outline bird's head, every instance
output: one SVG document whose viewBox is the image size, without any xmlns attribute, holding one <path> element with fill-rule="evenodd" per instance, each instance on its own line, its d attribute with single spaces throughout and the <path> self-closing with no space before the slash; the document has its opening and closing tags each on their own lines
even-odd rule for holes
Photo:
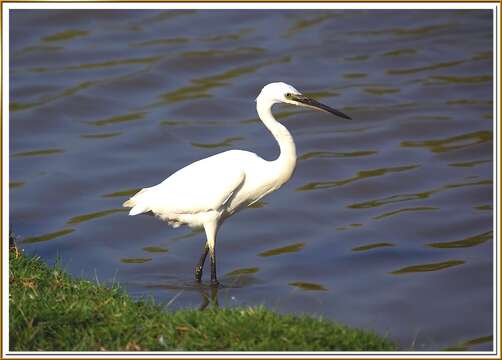
<svg viewBox="0 0 502 360">
<path fill-rule="evenodd" d="M 291 85 L 281 82 L 274 82 L 266 85 L 261 91 L 256 100 L 271 103 L 285 103 L 303 107 L 305 107 L 330 113 L 337 116 L 347 119 L 351 119 L 350 117 L 343 113 L 326 105 L 322 104 L 311 98 L 305 96 Z"/>
</svg>

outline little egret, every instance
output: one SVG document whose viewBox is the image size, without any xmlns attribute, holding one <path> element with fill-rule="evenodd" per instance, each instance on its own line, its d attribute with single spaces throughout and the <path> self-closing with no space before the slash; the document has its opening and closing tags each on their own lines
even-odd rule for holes
<svg viewBox="0 0 502 360">
<path fill-rule="evenodd" d="M 173 227 L 187 225 L 192 228 L 205 228 L 206 241 L 203 252 L 195 268 L 195 278 L 197 282 L 201 281 L 204 263 L 209 251 L 211 262 L 211 285 L 217 285 L 215 244 L 218 228 L 224 220 L 239 210 L 256 202 L 279 188 L 291 178 L 296 165 L 296 150 L 294 141 L 286 127 L 276 121 L 271 112 L 272 106 L 277 103 L 285 103 L 324 111 L 346 119 L 351 117 L 303 95 L 292 86 L 281 82 L 267 84 L 261 91 L 256 100 L 256 106 L 259 117 L 277 141 L 280 149 L 280 156 L 275 161 L 268 161 L 251 152 L 239 150 L 226 151 L 195 162 L 177 171 L 158 185 L 142 189 L 122 205 L 131 208 L 129 216 L 150 212 Z"/>
</svg>

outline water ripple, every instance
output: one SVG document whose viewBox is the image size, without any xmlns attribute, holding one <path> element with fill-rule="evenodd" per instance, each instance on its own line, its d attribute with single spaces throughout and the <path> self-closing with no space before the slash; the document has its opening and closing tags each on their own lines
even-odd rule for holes
<svg viewBox="0 0 502 360">
<path fill-rule="evenodd" d="M 66 30 L 68 31 L 59 32 L 42 38 L 42 41 L 46 42 L 50 42 L 65 41 L 73 39 L 79 37 L 87 36 L 89 33 L 89 31 L 81 30 Z"/>
<path fill-rule="evenodd" d="M 13 157 L 24 157 L 43 156 L 47 156 L 51 155 L 60 154 L 64 152 L 64 150 L 63 149 L 55 148 L 50 148 L 48 149 L 36 150 L 30 151 L 20 152 L 12 154 Z"/>
<path fill-rule="evenodd" d="M 284 35 L 286 37 L 291 36 L 299 32 L 318 25 L 327 20 L 340 15 L 335 13 L 328 13 L 320 15 L 301 19 L 297 21 L 288 29 Z"/>
<path fill-rule="evenodd" d="M 398 49 L 391 51 L 386 52 L 382 55 L 384 56 L 388 56 L 395 57 L 405 55 L 413 55 L 417 53 L 417 50 L 416 50 L 412 48 L 400 48 L 402 49 Z"/>
<path fill-rule="evenodd" d="M 85 134 L 81 134 L 80 137 L 86 139 L 103 139 L 110 138 L 118 136 L 122 134 L 122 132 L 110 132 L 108 133 L 103 133 Z"/>
<path fill-rule="evenodd" d="M 220 142 L 214 143 L 192 143 L 190 144 L 194 147 L 201 148 L 208 148 L 212 149 L 214 148 L 231 147 L 235 142 L 240 141 L 244 139 L 243 137 L 227 137 Z"/>
<path fill-rule="evenodd" d="M 493 231 L 487 231 L 487 232 L 466 238 L 462 240 L 446 242 L 437 242 L 426 244 L 429 246 L 435 248 L 447 249 L 454 248 L 462 248 L 475 246 L 483 243 L 489 240 L 493 239 Z"/>
<path fill-rule="evenodd" d="M 129 44 L 129 47 L 136 48 L 148 47 L 161 46 L 168 46 L 188 43 L 191 39 L 184 37 L 177 37 L 173 38 L 164 38 L 156 39 Z"/>
<path fill-rule="evenodd" d="M 235 33 L 229 33 L 216 35 L 212 35 L 201 38 L 202 41 L 213 42 L 235 41 L 241 40 L 244 37 L 254 32 L 254 29 L 250 28 L 244 28 L 239 31 Z"/>
<path fill-rule="evenodd" d="M 410 266 L 399 269 L 391 272 L 391 274 L 397 274 L 395 275 L 412 273 L 427 272 L 437 271 L 441 270 L 455 266 L 461 265 L 466 262 L 462 260 L 450 260 L 443 262 L 426 264 Z"/>
<path fill-rule="evenodd" d="M 9 183 L 9 187 L 10 189 L 17 188 L 24 186 L 25 182 L 23 181 L 10 181 Z"/>
<path fill-rule="evenodd" d="M 401 36 L 428 36 L 438 32 L 444 30 L 452 28 L 456 24 L 450 23 L 446 24 L 442 24 L 423 26 L 412 28 L 395 28 L 379 30 L 365 31 L 353 31 L 349 33 L 350 35 L 365 36 L 384 36 L 388 35 Z"/>
<path fill-rule="evenodd" d="M 435 207 L 414 207 L 412 208 L 404 208 L 384 213 L 380 215 L 376 216 L 373 217 L 374 220 L 381 220 L 381 219 L 400 214 L 407 212 L 429 211 L 439 210 L 439 208 Z"/>
<path fill-rule="evenodd" d="M 476 161 L 461 162 L 453 163 L 449 163 L 448 166 L 455 167 L 473 167 L 484 164 L 494 162 L 491 160 L 474 160 Z"/>
<path fill-rule="evenodd" d="M 465 341 L 461 342 L 460 344 L 448 347 L 443 350 L 445 351 L 469 351 L 471 347 L 473 347 L 479 345 L 493 343 L 493 335 L 486 335 L 488 336 L 484 336 L 475 338 Z"/>
<path fill-rule="evenodd" d="M 374 243 L 356 247 L 352 248 L 352 251 L 366 251 L 378 248 L 387 247 L 394 247 L 395 245 L 395 244 L 383 242 L 379 243 Z"/>
<path fill-rule="evenodd" d="M 223 57 L 227 58 L 231 56 L 242 56 L 259 55 L 264 53 L 266 49 L 254 47 L 245 47 L 243 48 L 236 48 L 228 50 L 219 50 L 213 49 L 209 50 L 189 51 L 181 53 L 181 56 L 188 58 L 201 58 L 208 59 L 212 57 Z"/>
<path fill-rule="evenodd" d="M 152 260 L 152 258 L 124 258 L 120 259 L 120 262 L 127 264 L 142 264 L 148 262 Z"/>
<path fill-rule="evenodd" d="M 291 282 L 287 284 L 305 291 L 327 291 L 327 288 L 322 285 L 315 283 L 299 281 L 295 282 Z"/>
<path fill-rule="evenodd" d="M 373 208 L 383 206 L 389 204 L 408 201 L 421 200 L 428 199 L 431 195 L 451 189 L 474 186 L 486 186 L 484 185 L 492 186 L 494 182 L 490 179 L 485 179 L 487 180 L 483 180 L 472 182 L 448 184 L 428 191 L 426 191 L 415 193 L 392 195 L 381 199 L 373 200 L 368 201 L 349 205 L 348 207 L 356 209 Z"/>
<path fill-rule="evenodd" d="M 88 121 L 85 123 L 97 126 L 105 126 L 114 124 L 118 123 L 135 121 L 139 120 L 143 120 L 146 114 L 145 112 L 138 112 L 136 113 L 132 113 L 121 115 L 117 115 L 104 119 L 96 120 L 92 121 Z"/>
<path fill-rule="evenodd" d="M 67 228 L 59 231 L 53 232 L 46 234 L 38 236 L 28 237 L 23 240 L 22 239 L 22 243 L 35 243 L 48 241 L 60 237 L 67 235 L 75 231 L 76 230 L 71 228 Z"/>
<path fill-rule="evenodd" d="M 280 255 L 284 254 L 289 253 L 297 252 L 303 249 L 305 245 L 304 243 L 298 243 L 294 244 L 282 247 L 276 248 L 259 253 L 258 256 L 266 257 Z"/>
<path fill-rule="evenodd" d="M 103 62 L 90 63 L 60 67 L 35 67 L 30 69 L 30 71 L 38 73 L 66 71 L 76 71 L 87 70 L 102 69 L 112 67 L 122 66 L 127 65 L 145 65 L 155 63 L 162 58 L 159 56 L 149 56 L 151 57 L 133 58 L 119 59 L 103 61 Z"/>
<path fill-rule="evenodd" d="M 443 82 L 459 84 L 475 84 L 492 82 L 493 80 L 493 76 L 491 75 L 483 75 L 481 76 L 462 76 L 464 77 L 458 76 L 431 76 L 430 79 L 440 81 L 438 82 Z"/>
<path fill-rule="evenodd" d="M 168 252 L 168 249 L 164 248 L 165 247 L 153 246 L 146 246 L 148 247 L 143 247 L 143 249 L 145 252 L 154 253 L 164 253 Z"/>
<path fill-rule="evenodd" d="M 446 68 L 456 66 L 465 63 L 465 61 L 463 60 L 458 60 L 460 61 L 443 62 L 426 66 L 413 68 L 403 69 L 395 69 L 387 70 L 386 73 L 390 75 L 402 75 L 413 74 L 425 71 L 438 69 L 441 68 Z"/>
<path fill-rule="evenodd" d="M 360 157 L 364 157 L 374 155 L 378 152 L 370 149 L 369 151 L 364 151 L 342 152 L 318 151 L 309 152 L 305 153 L 298 157 L 298 160 L 305 160 L 321 158 L 345 158 Z"/>
<path fill-rule="evenodd" d="M 131 196 L 135 194 L 141 190 L 141 188 L 134 188 L 130 189 L 122 190 L 102 195 L 102 197 L 107 198 L 124 197 Z"/>
<path fill-rule="evenodd" d="M 259 268 L 257 267 L 254 267 L 250 268 L 240 268 L 229 272 L 224 275 L 226 277 L 234 277 L 246 275 L 249 275 L 257 273 L 259 270 Z"/>
<path fill-rule="evenodd" d="M 381 168 L 369 170 L 360 171 L 354 176 L 350 178 L 346 179 L 333 181 L 315 182 L 311 182 L 296 189 L 298 191 L 307 191 L 332 188 L 345 185 L 356 181 L 372 177 L 382 176 L 391 173 L 407 171 L 417 169 L 420 165 L 411 165 L 407 166 L 403 166 L 386 168 Z"/>
<path fill-rule="evenodd" d="M 401 91 L 399 88 L 395 88 L 389 87 L 380 86 L 378 87 L 372 87 L 364 88 L 363 90 L 367 93 L 373 95 L 378 95 L 378 96 L 390 94 L 397 93 Z"/>
<path fill-rule="evenodd" d="M 209 90 L 227 85 L 229 80 L 248 74 L 254 73 L 259 69 L 264 67 L 281 63 L 285 63 L 291 60 L 291 56 L 286 56 L 264 62 L 251 66 L 244 66 L 228 70 L 222 73 L 197 79 L 192 80 L 190 85 L 183 87 L 177 89 L 160 95 L 161 101 L 148 106 L 150 107 L 154 107 L 165 104 L 208 97 L 210 97 Z"/>
<path fill-rule="evenodd" d="M 84 222 L 99 218 L 101 218 L 115 213 L 122 212 L 127 212 L 128 210 L 129 209 L 116 208 L 114 209 L 110 209 L 102 211 L 94 212 L 86 214 L 73 217 L 69 220 L 68 219 L 67 224 L 75 224 Z"/>
<path fill-rule="evenodd" d="M 442 139 L 438 139 L 421 141 L 402 141 L 400 146 L 411 148 L 427 148 L 433 152 L 443 152 L 461 149 L 474 145 L 492 141 L 493 137 L 492 131 L 484 130 L 486 131 L 478 131 Z"/>
</svg>

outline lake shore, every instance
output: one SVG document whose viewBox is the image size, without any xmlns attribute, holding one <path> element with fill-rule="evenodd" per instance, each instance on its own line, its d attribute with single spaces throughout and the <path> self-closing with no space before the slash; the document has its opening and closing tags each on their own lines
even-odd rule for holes
<svg viewBox="0 0 502 360">
<path fill-rule="evenodd" d="M 262 307 L 217 308 L 213 306 L 201 311 L 196 309 L 171 311 L 166 311 L 161 304 L 156 304 L 150 300 L 135 301 L 117 285 L 108 287 L 85 280 L 72 278 L 58 265 L 50 267 L 36 257 L 27 257 L 14 246 L 10 246 L 9 259 L 10 351 L 17 351 L 389 351 L 396 350 L 396 345 L 389 340 L 367 331 L 352 329 L 334 322 L 310 316 L 281 315 Z"/>
</svg>

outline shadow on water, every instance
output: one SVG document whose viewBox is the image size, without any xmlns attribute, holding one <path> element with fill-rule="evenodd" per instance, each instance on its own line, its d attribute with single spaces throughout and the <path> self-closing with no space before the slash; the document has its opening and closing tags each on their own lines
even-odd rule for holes
<svg viewBox="0 0 502 360">
<path fill-rule="evenodd" d="M 206 309 L 210 304 L 212 308 L 213 307 L 219 307 L 218 298 L 218 287 L 214 286 L 212 286 L 208 288 L 200 287 L 200 293 L 202 298 L 202 302 L 198 310 L 202 310 Z"/>
<path fill-rule="evenodd" d="M 200 304 L 199 309 L 204 311 L 208 306 L 215 307 L 220 307 L 220 302 L 219 297 L 222 297 L 224 301 L 223 306 L 226 306 L 229 299 L 229 291 L 237 290 L 247 286 L 251 286 L 256 283 L 250 279 L 252 278 L 243 273 L 239 274 L 235 273 L 234 275 L 226 274 L 223 281 L 220 285 L 216 286 L 199 283 L 195 281 L 178 281 L 171 283 L 164 281 L 163 283 L 149 284 L 144 285 L 144 288 L 170 292 L 174 290 L 174 296 L 163 306 L 168 307 L 181 300 L 184 293 L 195 293 L 199 294 Z"/>
</svg>

